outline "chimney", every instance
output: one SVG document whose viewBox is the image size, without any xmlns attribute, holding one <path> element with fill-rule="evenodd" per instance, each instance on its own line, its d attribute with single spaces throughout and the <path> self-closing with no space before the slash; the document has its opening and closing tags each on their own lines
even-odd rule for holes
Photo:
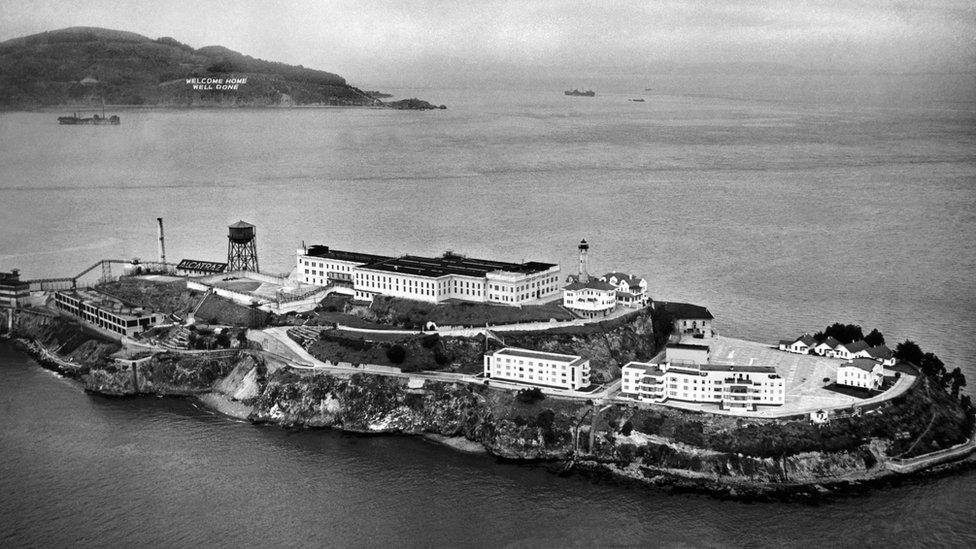
<svg viewBox="0 0 976 549">
<path fill-rule="evenodd" d="M 578 272 L 579 278 L 579 282 L 584 284 L 588 282 L 587 259 L 588 250 L 589 246 L 585 239 L 582 239 L 578 247 L 579 249 L 579 268 Z"/>
<path fill-rule="evenodd" d="M 158 250 L 159 260 L 162 264 L 166 262 L 164 238 L 163 221 L 162 217 L 157 218 L 158 226 Z"/>
</svg>

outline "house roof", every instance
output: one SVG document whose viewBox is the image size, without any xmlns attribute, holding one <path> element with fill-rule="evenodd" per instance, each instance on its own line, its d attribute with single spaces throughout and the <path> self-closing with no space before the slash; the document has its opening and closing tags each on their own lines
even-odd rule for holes
<svg viewBox="0 0 976 549">
<path fill-rule="evenodd" d="M 878 362 L 873 359 L 863 358 L 855 358 L 850 362 L 846 364 L 841 365 L 841 367 L 851 367 L 859 369 L 868 372 L 872 372 L 875 368 L 880 366 Z"/>
<path fill-rule="evenodd" d="M 868 353 L 874 358 L 880 360 L 886 360 L 890 359 L 894 356 L 892 350 L 885 345 L 883 344 L 877 346 L 868 348 Z"/>
<path fill-rule="evenodd" d="M 816 345 L 818 347 L 822 345 L 826 345 L 829 349 L 834 349 L 840 344 L 838 340 L 831 336 L 825 339 Z"/>
<path fill-rule="evenodd" d="M 816 344 L 816 341 L 811 334 L 806 334 L 796 339 L 793 343 L 800 342 L 804 343 L 808 347 Z"/>
<path fill-rule="evenodd" d="M 868 344 L 862 340 L 857 341 L 846 344 L 843 344 L 844 348 L 848 350 L 851 353 L 856 353 L 865 350 L 869 348 Z"/>
<path fill-rule="evenodd" d="M 609 281 L 610 277 L 615 277 L 620 281 L 626 281 L 628 285 L 635 286 L 640 286 L 641 278 L 637 276 L 624 273 L 620 272 L 608 272 L 600 278 Z"/>
<path fill-rule="evenodd" d="M 714 319 L 713 315 L 709 312 L 707 308 L 702 306 L 687 303 L 669 302 L 657 302 L 663 309 L 664 313 L 675 319 L 700 319 L 709 320 Z"/>
<path fill-rule="evenodd" d="M 564 287 L 564 289 L 572 291 L 583 289 L 592 289 L 606 291 L 615 290 L 616 287 L 606 282 L 593 278 L 589 278 L 587 282 L 584 283 L 576 281 L 571 283 Z"/>
<path fill-rule="evenodd" d="M 796 340 L 795 339 L 792 339 L 788 340 L 779 340 L 779 344 L 781 345 L 788 346 L 793 344 Z"/>
</svg>

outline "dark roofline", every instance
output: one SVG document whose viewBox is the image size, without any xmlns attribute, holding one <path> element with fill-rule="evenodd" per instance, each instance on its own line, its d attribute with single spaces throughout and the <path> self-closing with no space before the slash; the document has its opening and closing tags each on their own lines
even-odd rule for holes
<svg viewBox="0 0 976 549">
<path fill-rule="evenodd" d="M 333 259 L 343 261 L 357 262 L 363 264 L 367 264 L 392 259 L 392 256 L 388 256 L 332 249 L 328 246 L 318 245 L 312 245 L 306 249 L 304 255 L 311 257 L 323 259 Z"/>
<path fill-rule="evenodd" d="M 687 303 L 671 302 L 657 302 L 664 308 L 664 313 L 675 319 L 696 319 L 711 320 L 715 318 L 706 307 Z"/>
<path fill-rule="evenodd" d="M 667 344 L 666 347 L 669 348 L 693 349 L 702 350 L 700 349 L 708 350 L 711 348 L 707 345 L 703 345 L 689 344 L 678 343 L 674 344 Z"/>
<path fill-rule="evenodd" d="M 484 278 L 489 272 L 500 271 L 533 274 L 545 272 L 558 265 L 539 262 L 528 262 L 520 264 L 464 257 L 456 254 L 447 254 L 436 258 L 408 255 L 395 258 L 386 258 L 380 261 L 363 265 L 362 269 L 374 270 L 427 277 L 440 277 L 450 275 L 468 276 L 478 278 Z"/>
</svg>

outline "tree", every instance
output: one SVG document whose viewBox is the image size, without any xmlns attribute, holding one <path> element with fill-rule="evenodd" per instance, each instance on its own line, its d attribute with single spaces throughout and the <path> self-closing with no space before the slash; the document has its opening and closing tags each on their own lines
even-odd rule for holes
<svg viewBox="0 0 976 549">
<path fill-rule="evenodd" d="M 958 398 L 961 387 L 965 387 L 967 385 L 965 377 L 958 366 L 948 374 L 951 380 L 951 394 L 953 398 Z"/>
<path fill-rule="evenodd" d="M 216 345 L 222 348 L 230 348 L 231 340 L 228 333 L 225 331 L 217 335 L 215 339 Z"/>
<path fill-rule="evenodd" d="M 620 431 L 623 436 L 630 436 L 633 431 L 633 427 L 632 422 L 628 420 L 622 426 Z"/>
<path fill-rule="evenodd" d="M 851 324 L 846 325 L 841 323 L 835 323 L 825 329 L 823 333 L 824 340 L 828 337 L 833 337 L 841 343 L 845 344 L 864 339 L 863 333 L 861 327 L 857 325 Z"/>
<path fill-rule="evenodd" d="M 944 363 L 935 355 L 930 352 L 923 355 L 918 364 L 926 376 L 939 381 L 945 371 Z M 944 382 L 942 386 L 946 386 Z"/>
<path fill-rule="evenodd" d="M 436 364 L 440 366 L 444 366 L 450 363 L 450 357 L 441 349 L 439 348 L 434 350 L 434 359 Z"/>
<path fill-rule="evenodd" d="M 920 365 L 923 355 L 921 348 L 917 344 L 910 340 L 907 340 L 898 344 L 894 353 L 895 358 L 901 361 L 911 363 L 916 365 Z"/>
<path fill-rule="evenodd" d="M 873 347 L 884 344 L 885 340 L 883 334 L 876 329 L 873 329 L 864 339 L 867 344 Z"/>
<path fill-rule="evenodd" d="M 401 364 L 405 360 L 406 356 L 406 349 L 402 345 L 396 344 L 388 349 L 386 353 L 389 360 L 395 364 Z"/>
</svg>

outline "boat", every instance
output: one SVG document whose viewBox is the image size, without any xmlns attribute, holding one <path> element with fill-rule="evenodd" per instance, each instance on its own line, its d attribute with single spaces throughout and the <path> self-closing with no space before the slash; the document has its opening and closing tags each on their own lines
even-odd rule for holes
<svg viewBox="0 0 976 549">
<path fill-rule="evenodd" d="M 116 114 L 108 117 L 96 114 L 87 118 L 79 116 L 79 113 L 74 113 L 70 116 L 58 117 L 58 123 L 62 125 L 120 125 L 120 118 Z"/>
<path fill-rule="evenodd" d="M 628 101 L 635 102 L 645 102 L 645 99 L 641 98 L 633 98 Z"/>
<path fill-rule="evenodd" d="M 577 89 L 569 90 L 564 92 L 564 95 L 569 96 L 578 96 L 593 97 L 595 96 L 595 92 L 591 90 L 582 91 Z"/>
</svg>

